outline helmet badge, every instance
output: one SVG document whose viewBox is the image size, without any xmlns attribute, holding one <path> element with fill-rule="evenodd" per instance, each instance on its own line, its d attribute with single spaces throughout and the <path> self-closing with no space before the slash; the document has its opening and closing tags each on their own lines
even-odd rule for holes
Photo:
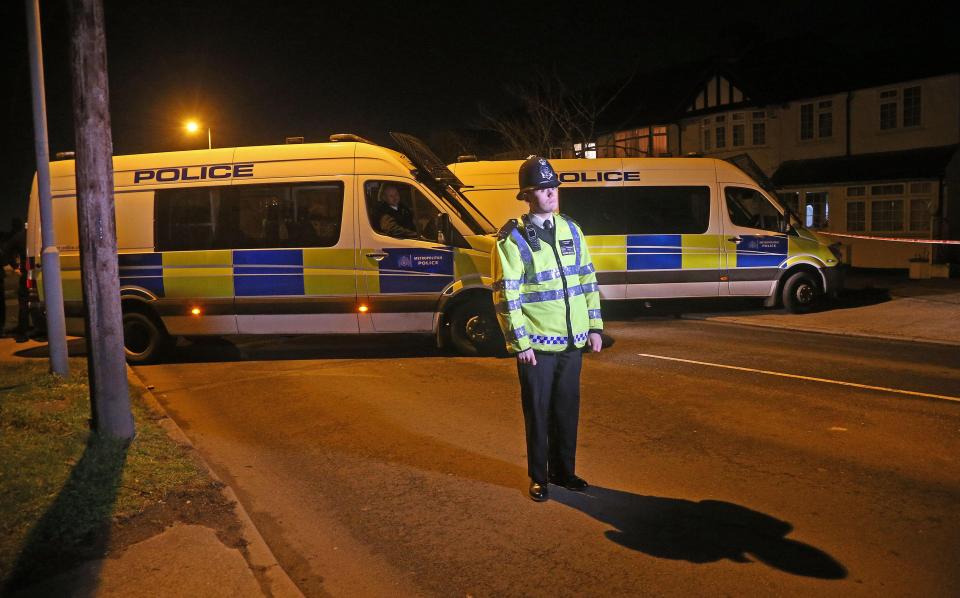
<svg viewBox="0 0 960 598">
<path fill-rule="evenodd" d="M 541 179 L 545 181 L 549 181 L 553 180 L 554 176 L 554 172 L 547 160 L 543 158 L 539 158 L 539 167 Z"/>
</svg>

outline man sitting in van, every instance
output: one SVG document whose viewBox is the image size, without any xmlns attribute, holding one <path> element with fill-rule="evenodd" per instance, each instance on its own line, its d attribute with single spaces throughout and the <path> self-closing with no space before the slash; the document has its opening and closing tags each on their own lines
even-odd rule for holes
<svg viewBox="0 0 960 598">
<path fill-rule="evenodd" d="M 400 191 L 395 185 L 386 184 L 381 187 L 379 201 L 374 214 L 374 224 L 382 234 L 399 238 L 419 238 L 416 228 L 412 211 L 401 203 Z"/>
<path fill-rule="evenodd" d="M 339 215 L 331 214 L 331 207 L 325 202 L 317 202 L 312 205 L 308 212 L 308 221 L 309 227 L 305 232 L 302 242 L 303 246 L 311 246 L 328 247 L 336 244 L 339 238 Z"/>
</svg>

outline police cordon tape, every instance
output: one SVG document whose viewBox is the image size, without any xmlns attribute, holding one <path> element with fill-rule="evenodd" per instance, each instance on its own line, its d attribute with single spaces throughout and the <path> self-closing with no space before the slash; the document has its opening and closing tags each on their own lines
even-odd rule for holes
<svg viewBox="0 0 960 598">
<path fill-rule="evenodd" d="M 945 244 L 960 245 L 960 240 L 919 239 L 909 238 L 882 237 L 858 235 L 835 233 L 823 232 L 817 231 L 821 234 L 831 236 L 871 240 L 900 242 L 930 244 Z"/>
</svg>

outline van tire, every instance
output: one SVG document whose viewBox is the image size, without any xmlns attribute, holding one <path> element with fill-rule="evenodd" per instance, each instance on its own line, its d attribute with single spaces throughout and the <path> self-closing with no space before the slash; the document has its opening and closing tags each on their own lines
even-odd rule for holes
<svg viewBox="0 0 960 598">
<path fill-rule="evenodd" d="M 801 271 L 789 276 L 782 288 L 782 302 L 786 310 L 791 313 L 798 314 L 809 313 L 817 307 L 822 297 L 822 291 L 814 276 L 807 272 Z"/>
<path fill-rule="evenodd" d="M 450 341 L 457 353 L 467 356 L 494 355 L 504 350 L 504 340 L 493 307 L 492 301 L 483 301 L 479 299 L 473 299 L 454 307 L 449 317 L 450 331 Z"/>
<path fill-rule="evenodd" d="M 124 349 L 127 362 L 134 365 L 154 363 L 163 358 L 173 346 L 173 340 L 166 332 L 162 324 L 149 314 L 139 311 L 128 311 L 123 314 Z"/>
</svg>

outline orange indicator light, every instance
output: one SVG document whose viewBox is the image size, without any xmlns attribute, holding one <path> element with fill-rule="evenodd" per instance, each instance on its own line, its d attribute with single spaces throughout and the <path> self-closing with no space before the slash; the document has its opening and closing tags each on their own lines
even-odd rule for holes
<svg viewBox="0 0 960 598">
<path fill-rule="evenodd" d="M 361 305 L 358 307 L 358 311 L 361 313 L 365 313 L 369 310 L 368 306 L 364 305 Z"/>
<path fill-rule="evenodd" d="M 196 307 L 195 307 L 191 309 L 191 314 L 195 316 L 197 316 L 201 315 L 201 311 L 200 308 Z"/>
</svg>

